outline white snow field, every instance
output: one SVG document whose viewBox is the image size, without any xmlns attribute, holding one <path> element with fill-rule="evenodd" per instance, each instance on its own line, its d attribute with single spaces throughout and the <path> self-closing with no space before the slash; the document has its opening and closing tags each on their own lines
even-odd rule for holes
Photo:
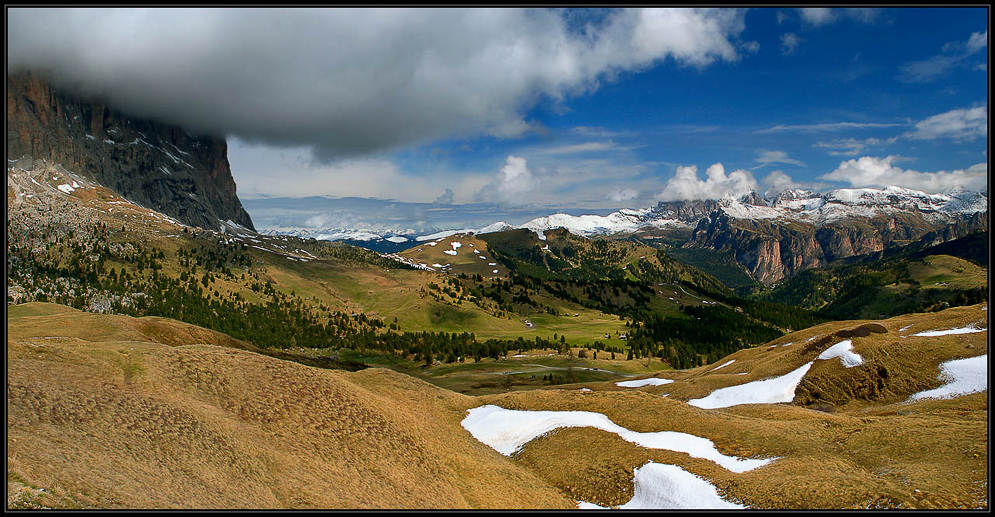
<svg viewBox="0 0 995 517">
<path fill-rule="evenodd" d="M 688 404 L 705 409 L 712 409 L 721 408 L 743 404 L 768 404 L 786 402 L 791 402 L 794 397 L 795 389 L 815 361 L 811 361 L 786 374 L 781 376 L 718 389 L 703 398 L 689 400 Z"/>
<path fill-rule="evenodd" d="M 911 336 L 926 337 L 933 337 L 945 335 L 974 333 L 987 331 L 987 328 L 983 329 L 979 329 L 972 324 L 964 327 L 944 330 L 938 330 L 926 331 L 914 334 Z"/>
<path fill-rule="evenodd" d="M 617 508 L 626 510 L 633 509 L 745 509 L 742 505 L 726 501 L 720 497 L 715 487 L 710 482 L 675 465 L 656 463 L 651 461 L 641 467 L 634 469 L 634 495 L 632 499 Z M 578 509 L 607 509 L 592 503 L 578 501 Z"/>
<path fill-rule="evenodd" d="M 908 402 L 924 399 L 945 399 L 987 390 L 987 353 L 980 356 L 969 358 L 946 361 L 940 365 L 941 372 L 938 378 L 949 382 L 938 388 L 913 394 L 907 401 Z"/>
<path fill-rule="evenodd" d="M 778 458 L 747 459 L 724 455 L 717 450 L 711 440 L 690 434 L 670 431 L 641 433 L 629 430 L 616 424 L 601 413 L 582 411 L 543 411 L 511 410 L 492 405 L 485 405 L 469 410 L 461 425 L 478 440 L 505 455 L 510 456 L 530 441 L 559 428 L 580 427 L 591 427 L 616 434 L 625 440 L 643 447 L 669 450 L 686 453 L 693 457 L 702 458 L 714 462 L 730 471 L 739 473 L 755 469 L 773 461 Z"/>
<path fill-rule="evenodd" d="M 844 340 L 828 348 L 817 357 L 818 360 L 826 360 L 838 357 L 845 368 L 851 368 L 863 364 L 863 360 L 861 356 L 852 351 L 853 348 L 851 340 Z"/>
<path fill-rule="evenodd" d="M 715 368 L 709 371 L 714 371 L 720 369 L 733 363 L 737 360 L 733 359 L 732 359 Z"/>
<path fill-rule="evenodd" d="M 658 385 L 662 385 L 674 382 L 674 380 L 654 378 L 636 380 L 615 382 L 617 386 L 633 388 L 651 385 L 655 386 Z"/>
</svg>

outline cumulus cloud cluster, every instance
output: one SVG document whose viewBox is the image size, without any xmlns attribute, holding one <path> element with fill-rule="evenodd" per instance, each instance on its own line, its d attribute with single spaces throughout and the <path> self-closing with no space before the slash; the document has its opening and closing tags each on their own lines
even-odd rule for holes
<svg viewBox="0 0 995 517">
<path fill-rule="evenodd" d="M 738 197 L 759 189 L 757 183 L 751 172 L 744 170 L 734 170 L 727 175 L 722 163 L 716 163 L 706 169 L 706 178 L 703 180 L 698 177 L 696 166 L 678 166 L 674 176 L 665 185 L 663 190 L 655 198 L 661 201 L 694 200 Z"/>
<path fill-rule="evenodd" d="M 47 70 L 60 85 L 113 101 L 117 108 L 199 130 L 274 145 L 311 147 L 318 159 L 354 157 L 442 138 L 488 134 L 505 137 L 519 135 L 530 129 L 523 113 L 542 97 L 558 100 L 595 89 L 599 83 L 621 72 L 638 70 L 668 58 L 684 66 L 704 67 L 718 60 L 737 61 L 738 37 L 745 27 L 742 9 L 627 9 L 602 12 L 588 23 L 570 24 L 565 11 L 545 9 L 56 9 L 11 8 L 8 12 L 8 72 L 27 67 Z"/>
<path fill-rule="evenodd" d="M 895 185 L 930 192 L 942 192 L 960 189 L 979 191 L 987 191 L 987 163 L 976 164 L 965 170 L 923 172 L 897 167 L 892 163 L 900 158 L 893 155 L 882 158 L 866 156 L 858 159 L 853 159 L 842 162 L 836 169 L 822 176 L 821 179 L 848 183 L 854 187 L 884 187 Z"/>
<path fill-rule="evenodd" d="M 512 205 L 523 205 L 529 202 L 537 185 L 536 179 L 528 167 L 526 158 L 508 154 L 503 165 L 492 181 L 477 191 L 475 198 L 479 201 L 484 201 Z"/>
</svg>

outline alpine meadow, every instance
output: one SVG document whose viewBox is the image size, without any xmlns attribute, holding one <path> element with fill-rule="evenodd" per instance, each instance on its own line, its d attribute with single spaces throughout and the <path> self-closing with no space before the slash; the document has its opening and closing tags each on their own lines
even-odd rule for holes
<svg viewBox="0 0 995 517">
<path fill-rule="evenodd" d="M 380 509 L 431 510 L 989 510 L 988 353 L 988 4 L 953 7 L 550 8 L 78 7 L 6 6 L 7 510 Z"/>
</svg>

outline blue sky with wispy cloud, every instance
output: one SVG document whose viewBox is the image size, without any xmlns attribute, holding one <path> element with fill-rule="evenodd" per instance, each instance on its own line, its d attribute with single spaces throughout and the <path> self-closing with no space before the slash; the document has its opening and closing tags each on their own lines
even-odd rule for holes
<svg viewBox="0 0 995 517">
<path fill-rule="evenodd" d="M 929 8 L 827 9 L 758 8 L 701 10 L 689 9 L 308 10 L 10 10 L 8 42 L 11 67 L 40 65 L 53 70 L 59 80 L 120 101 L 120 108 L 228 136 L 230 159 L 241 197 L 328 195 L 370 197 L 415 202 L 494 203 L 510 206 L 572 206 L 596 208 L 649 205 L 660 199 L 732 196 L 747 190 L 897 185 L 932 191 L 960 188 L 987 190 L 987 10 L 983 8 Z M 37 37 L 56 30 L 61 38 Z"/>
</svg>

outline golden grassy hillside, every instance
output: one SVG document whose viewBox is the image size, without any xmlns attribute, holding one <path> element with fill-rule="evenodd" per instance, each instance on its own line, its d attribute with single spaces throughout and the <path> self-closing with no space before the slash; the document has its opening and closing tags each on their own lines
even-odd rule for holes
<svg viewBox="0 0 995 517">
<path fill-rule="evenodd" d="M 793 404 L 750 404 L 717 409 L 700 409 L 682 401 L 703 397 L 715 389 L 782 375 L 814 359 L 826 348 L 844 339 L 837 332 L 853 329 L 866 321 L 831 322 L 791 334 L 764 345 L 736 352 L 718 362 L 691 370 L 661 372 L 653 376 L 676 381 L 666 385 L 623 389 L 612 382 L 578 384 L 551 389 L 483 396 L 480 402 L 510 409 L 591 411 L 602 413 L 623 427 L 642 432 L 666 430 L 690 433 L 711 439 L 723 453 L 747 457 L 780 457 L 775 463 L 737 475 L 708 461 L 673 452 L 644 449 L 609 433 L 588 428 L 561 429 L 527 444 L 516 458 L 577 499 L 605 505 L 620 505 L 632 497 L 632 470 L 650 460 L 678 465 L 711 481 L 730 498 L 756 508 L 987 508 L 988 412 L 987 391 L 945 400 L 904 401 L 913 393 L 941 386 L 938 363 L 987 353 L 987 332 L 919 338 L 910 335 L 927 330 L 961 327 L 973 323 L 987 329 L 987 311 L 979 305 L 926 314 L 911 314 L 877 322 L 888 331 L 850 338 L 865 364 L 845 369 L 838 359 L 816 361 L 798 386 Z M 581 385 L 595 391 L 581 394 Z"/>
<path fill-rule="evenodd" d="M 832 322 L 797 332 L 693 370 L 658 372 L 655 376 L 676 380 L 668 385 L 621 389 L 612 380 L 471 397 L 446 390 L 392 370 L 373 368 L 354 373 L 313 368 L 241 350 L 233 339 L 171 320 L 88 314 L 49 304 L 13 306 L 8 317 L 8 505 L 15 507 L 177 508 L 268 507 L 301 508 L 571 508 L 578 499 L 604 505 L 621 505 L 633 496 L 633 469 L 651 461 L 676 465 L 713 483 L 725 498 L 756 508 L 987 508 L 988 414 L 987 391 L 945 400 L 904 401 L 914 392 L 939 386 L 939 363 L 987 353 L 987 332 L 933 337 L 910 337 L 916 332 L 975 324 L 987 328 L 987 311 L 980 305 L 878 321 L 885 331 L 849 337 L 865 363 L 847 370 L 838 359 L 816 361 L 798 387 L 793 403 L 743 405 L 706 410 L 685 403 L 719 388 L 781 375 L 805 363 L 867 321 Z M 520 452 L 505 458 L 460 427 L 467 410 L 487 404 L 522 410 L 572 410 L 602 413 L 619 425 L 637 432 L 676 431 L 707 438 L 725 455 L 779 459 L 754 470 L 738 473 L 684 453 L 644 448 L 593 428 L 557 429 L 526 444 Z M 870 391 L 863 379 L 884 367 L 889 372 L 882 387 Z"/>
<path fill-rule="evenodd" d="M 191 508 L 268 507 L 293 508 L 467 508 L 570 507 L 572 502 L 532 473 L 473 439 L 458 425 L 464 410 L 475 405 L 472 399 L 388 370 L 372 369 L 354 373 L 312 368 L 229 347 L 202 329 L 169 320 L 157 321 L 151 333 L 145 320 L 80 313 L 31 305 L 13 308 L 8 318 L 8 505 L 15 507 Z"/>
</svg>

